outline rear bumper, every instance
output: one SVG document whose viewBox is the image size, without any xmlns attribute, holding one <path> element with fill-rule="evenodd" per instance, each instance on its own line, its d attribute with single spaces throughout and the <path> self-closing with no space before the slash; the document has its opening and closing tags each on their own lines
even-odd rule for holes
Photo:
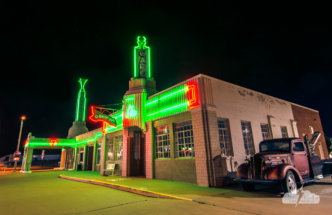
<svg viewBox="0 0 332 215">
<path fill-rule="evenodd" d="M 233 181 L 237 182 L 252 183 L 267 184 L 276 184 L 281 183 L 277 180 L 267 180 L 251 179 L 236 179 Z"/>
</svg>

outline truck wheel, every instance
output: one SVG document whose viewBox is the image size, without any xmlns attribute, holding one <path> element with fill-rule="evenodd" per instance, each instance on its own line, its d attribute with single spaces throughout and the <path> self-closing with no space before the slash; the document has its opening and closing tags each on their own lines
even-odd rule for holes
<svg viewBox="0 0 332 215">
<path fill-rule="evenodd" d="M 286 176 L 282 184 L 283 190 L 285 194 L 286 194 L 286 193 L 297 194 L 297 186 L 296 182 L 295 177 L 292 171 L 288 170 L 286 174 Z"/>
<path fill-rule="evenodd" d="M 255 189 L 255 183 L 247 183 L 243 182 L 242 185 L 243 189 L 246 191 L 254 191 Z"/>
</svg>

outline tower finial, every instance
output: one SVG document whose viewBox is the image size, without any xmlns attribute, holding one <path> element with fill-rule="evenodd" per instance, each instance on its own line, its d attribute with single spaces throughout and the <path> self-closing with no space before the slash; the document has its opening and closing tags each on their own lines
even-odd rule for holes
<svg viewBox="0 0 332 215">
<path fill-rule="evenodd" d="M 76 116 L 75 121 L 80 121 L 85 122 L 86 106 L 86 95 L 85 86 L 88 80 L 89 79 L 85 79 L 79 78 L 78 82 L 80 83 L 80 87 L 81 87 L 78 93 L 77 105 L 76 110 Z"/>
</svg>

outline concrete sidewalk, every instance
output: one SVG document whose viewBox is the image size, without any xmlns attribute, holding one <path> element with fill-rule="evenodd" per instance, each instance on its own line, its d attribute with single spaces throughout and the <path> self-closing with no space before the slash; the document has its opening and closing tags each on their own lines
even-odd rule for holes
<svg viewBox="0 0 332 215">
<path fill-rule="evenodd" d="M 262 195 L 232 190 L 198 186 L 193 184 L 161 180 L 154 179 L 150 179 L 134 177 L 110 176 L 101 176 L 98 172 L 76 171 L 69 171 L 64 173 L 59 176 L 61 178 L 83 182 L 98 185 L 109 187 L 121 190 L 146 196 L 164 198 L 181 199 L 183 200 L 196 201 L 201 198 L 207 197 L 218 196 L 233 196 L 230 198 L 262 198 Z M 230 193 L 232 195 L 225 195 Z"/>
</svg>

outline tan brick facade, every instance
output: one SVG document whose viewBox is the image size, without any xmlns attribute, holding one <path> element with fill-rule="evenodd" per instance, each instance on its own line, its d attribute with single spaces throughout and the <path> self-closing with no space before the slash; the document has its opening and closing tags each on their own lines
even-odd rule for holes
<svg viewBox="0 0 332 215">
<path fill-rule="evenodd" d="M 175 146 L 174 127 L 174 123 L 193 119 L 192 118 L 191 113 L 192 112 L 188 111 L 181 114 L 179 114 L 169 117 L 154 121 L 153 124 L 154 128 L 157 127 L 167 125 L 169 126 L 170 148 L 171 153 L 170 155 L 170 159 L 154 159 L 154 164 L 155 178 L 158 179 L 166 180 L 183 182 L 196 184 L 197 183 L 195 162 L 196 158 L 176 158 L 175 153 Z M 194 138 L 195 148 L 195 154 L 196 152 L 196 143 Z M 153 150 L 152 154 L 154 155 L 155 153 Z M 155 147 L 152 148 L 155 150 Z"/>
</svg>

